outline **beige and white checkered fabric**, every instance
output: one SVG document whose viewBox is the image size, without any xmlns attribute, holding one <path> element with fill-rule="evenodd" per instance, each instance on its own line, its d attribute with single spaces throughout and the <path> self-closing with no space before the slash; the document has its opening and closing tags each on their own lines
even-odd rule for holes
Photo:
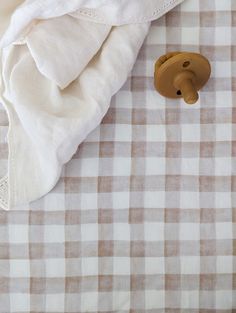
<svg viewBox="0 0 236 313">
<path fill-rule="evenodd" d="M 236 0 L 186 0 L 183 4 L 152 24 L 149 35 L 140 53 L 133 72 L 122 89 L 113 99 L 112 104 L 101 126 L 94 131 L 81 146 L 71 162 L 67 165 L 57 186 L 49 195 L 27 207 L 0 213 L 0 313 L 7 313 L 98 313 L 182 313 L 223 313 L 236 312 L 236 104 Z M 199 104 L 187 107 L 181 100 L 166 100 L 155 92 L 153 86 L 153 68 L 156 58 L 168 51 L 177 50 L 200 52 L 210 59 L 213 71 L 210 81 L 201 92 Z M 1 107 L 0 116 L 0 168 L 7 164 L 7 146 L 5 139 L 8 118 Z"/>
</svg>

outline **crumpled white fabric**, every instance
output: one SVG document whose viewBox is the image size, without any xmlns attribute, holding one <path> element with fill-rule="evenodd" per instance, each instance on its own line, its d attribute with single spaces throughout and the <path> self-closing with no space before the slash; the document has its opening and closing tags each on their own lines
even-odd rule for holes
<svg viewBox="0 0 236 313">
<path fill-rule="evenodd" d="M 74 0 L 67 1 L 57 0 L 27 0 L 16 9 L 11 18 L 11 22 L 0 43 L 2 48 L 1 55 L 1 100 L 7 112 L 9 120 L 8 141 L 9 150 L 8 163 L 8 172 L 0 181 L 0 206 L 6 210 L 29 202 L 37 199 L 49 192 L 55 185 L 60 177 L 62 166 L 71 159 L 79 145 L 94 128 L 98 125 L 108 109 L 111 97 L 121 88 L 133 66 L 140 48 L 148 32 L 150 21 L 160 16 L 183 0 L 170 1 L 164 0 Z"/>
</svg>

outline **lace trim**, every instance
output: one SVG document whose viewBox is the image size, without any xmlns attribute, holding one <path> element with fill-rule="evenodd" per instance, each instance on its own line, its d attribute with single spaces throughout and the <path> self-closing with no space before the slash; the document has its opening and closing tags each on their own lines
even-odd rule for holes
<svg viewBox="0 0 236 313">
<path fill-rule="evenodd" d="M 1 207 L 6 210 L 8 210 L 8 177 L 6 176 L 1 179 L 0 180 L 0 207 Z"/>
</svg>

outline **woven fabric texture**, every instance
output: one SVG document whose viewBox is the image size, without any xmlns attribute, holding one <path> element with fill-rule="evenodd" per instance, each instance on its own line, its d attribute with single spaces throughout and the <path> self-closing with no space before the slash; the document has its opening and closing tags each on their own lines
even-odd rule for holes
<svg viewBox="0 0 236 313">
<path fill-rule="evenodd" d="M 120 92 L 113 98 L 111 106 L 101 125 L 81 145 L 71 161 L 64 168 L 62 177 L 53 191 L 43 198 L 25 207 L 0 213 L 0 313 L 86 313 L 182 313 L 228 313 L 236 311 L 236 123 L 236 2 L 228 0 L 186 0 L 184 3 L 153 23 L 132 73 Z M 201 52 L 211 62 L 212 74 L 208 84 L 201 90 L 199 103 L 189 107 L 181 100 L 167 100 L 154 91 L 153 82 L 154 62 L 159 56 L 169 51 L 183 51 Z M 7 165 L 7 145 L 5 138 L 7 131 L 7 117 L 1 106 L 0 115 L 0 162 L 1 168 Z"/>
</svg>

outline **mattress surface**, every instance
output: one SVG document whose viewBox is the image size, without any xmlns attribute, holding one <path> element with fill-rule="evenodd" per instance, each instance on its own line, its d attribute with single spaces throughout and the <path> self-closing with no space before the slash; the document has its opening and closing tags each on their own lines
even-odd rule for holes
<svg viewBox="0 0 236 313">
<path fill-rule="evenodd" d="M 117 95 L 113 97 L 111 106 L 102 123 L 79 147 L 72 160 L 65 166 L 59 182 L 52 192 L 39 200 L 16 210 L 0 211 L 0 312 L 83 313 L 87 312 L 114 313 L 181 313 L 213 312 L 228 313 L 236 309 L 236 116 L 236 4 L 229 0 L 186 0 L 185 2 L 153 23 L 130 77 Z M 188 106 L 181 100 L 171 100 L 163 98 L 154 90 L 153 83 L 154 62 L 161 55 L 171 51 L 192 51 L 201 53 L 211 61 L 212 73 L 210 80 L 200 93 L 200 99 L 196 105 Z M 0 106 L 0 169 L 7 165 L 7 144 L 5 140 L 8 124 L 6 113 Z"/>
</svg>

